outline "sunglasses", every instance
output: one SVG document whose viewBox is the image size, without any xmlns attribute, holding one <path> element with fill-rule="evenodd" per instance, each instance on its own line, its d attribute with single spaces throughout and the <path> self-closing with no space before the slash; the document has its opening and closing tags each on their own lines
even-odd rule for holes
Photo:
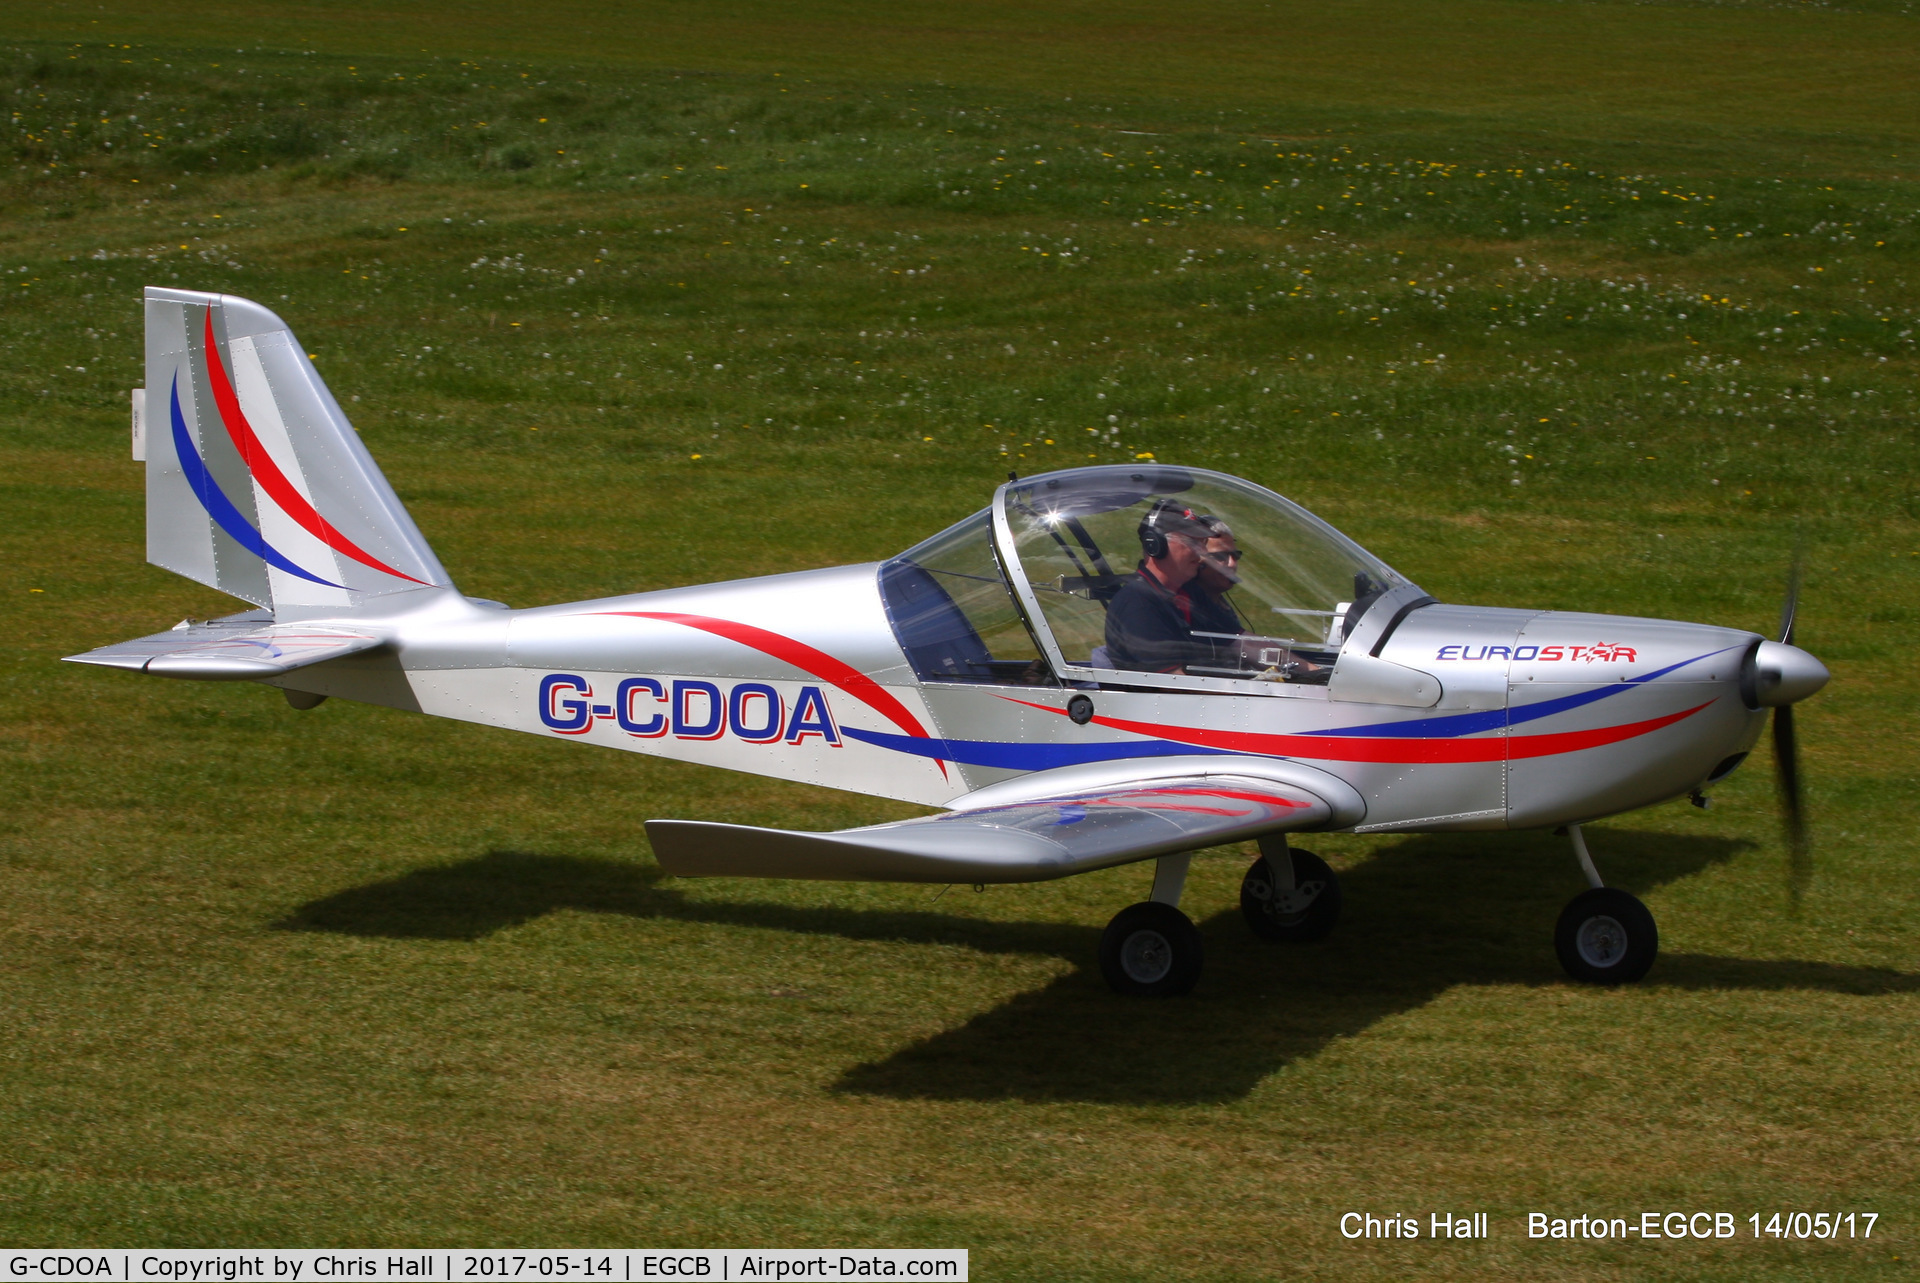
<svg viewBox="0 0 1920 1283">
<path fill-rule="evenodd" d="M 1207 551 L 1203 554 L 1211 560 L 1237 562 L 1243 558 L 1244 554 L 1239 548 L 1221 551 Z"/>
</svg>

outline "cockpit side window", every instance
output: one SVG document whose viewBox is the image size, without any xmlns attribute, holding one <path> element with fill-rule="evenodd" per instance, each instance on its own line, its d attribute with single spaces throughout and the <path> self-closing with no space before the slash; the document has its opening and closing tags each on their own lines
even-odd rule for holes
<svg viewBox="0 0 1920 1283">
<path fill-rule="evenodd" d="M 921 680 L 1002 684 L 1052 684 L 1053 679 L 1017 609 L 993 549 L 991 511 L 983 511 L 882 565 L 880 589 L 894 633 Z"/>
</svg>

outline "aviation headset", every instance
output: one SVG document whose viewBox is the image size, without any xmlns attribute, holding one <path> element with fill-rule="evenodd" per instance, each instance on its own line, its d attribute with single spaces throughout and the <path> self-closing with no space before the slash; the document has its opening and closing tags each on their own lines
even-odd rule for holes
<svg viewBox="0 0 1920 1283">
<path fill-rule="evenodd" d="M 1162 498 L 1154 503 L 1140 522 L 1137 533 L 1141 543 L 1143 555 L 1151 561 L 1167 556 L 1169 551 L 1168 536 L 1161 526 L 1162 518 L 1175 513 L 1175 521 L 1189 521 L 1193 519 L 1191 510 L 1176 502 Z"/>
</svg>

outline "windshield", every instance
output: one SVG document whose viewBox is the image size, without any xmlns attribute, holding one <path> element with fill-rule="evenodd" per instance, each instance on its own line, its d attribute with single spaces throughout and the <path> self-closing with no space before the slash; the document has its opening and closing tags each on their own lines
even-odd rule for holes
<svg viewBox="0 0 1920 1283">
<path fill-rule="evenodd" d="M 1364 549 L 1296 504 L 1253 484 L 1217 473 L 1147 465 L 1077 469 L 1008 483 L 1002 500 L 1017 560 L 1062 660 L 1073 667 L 1220 678 L 1325 683 L 1344 637 L 1381 594 L 1408 582 Z"/>
</svg>

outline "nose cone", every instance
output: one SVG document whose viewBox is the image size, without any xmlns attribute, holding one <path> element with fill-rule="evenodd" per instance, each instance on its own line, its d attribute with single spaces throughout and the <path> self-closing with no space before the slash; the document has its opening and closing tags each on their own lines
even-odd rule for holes
<svg viewBox="0 0 1920 1283">
<path fill-rule="evenodd" d="M 1779 707 L 1794 704 L 1814 694 L 1828 682 L 1830 674 L 1823 664 L 1807 652 L 1795 646 L 1764 640 L 1756 649 L 1750 661 L 1754 702 L 1763 707 Z"/>
</svg>

